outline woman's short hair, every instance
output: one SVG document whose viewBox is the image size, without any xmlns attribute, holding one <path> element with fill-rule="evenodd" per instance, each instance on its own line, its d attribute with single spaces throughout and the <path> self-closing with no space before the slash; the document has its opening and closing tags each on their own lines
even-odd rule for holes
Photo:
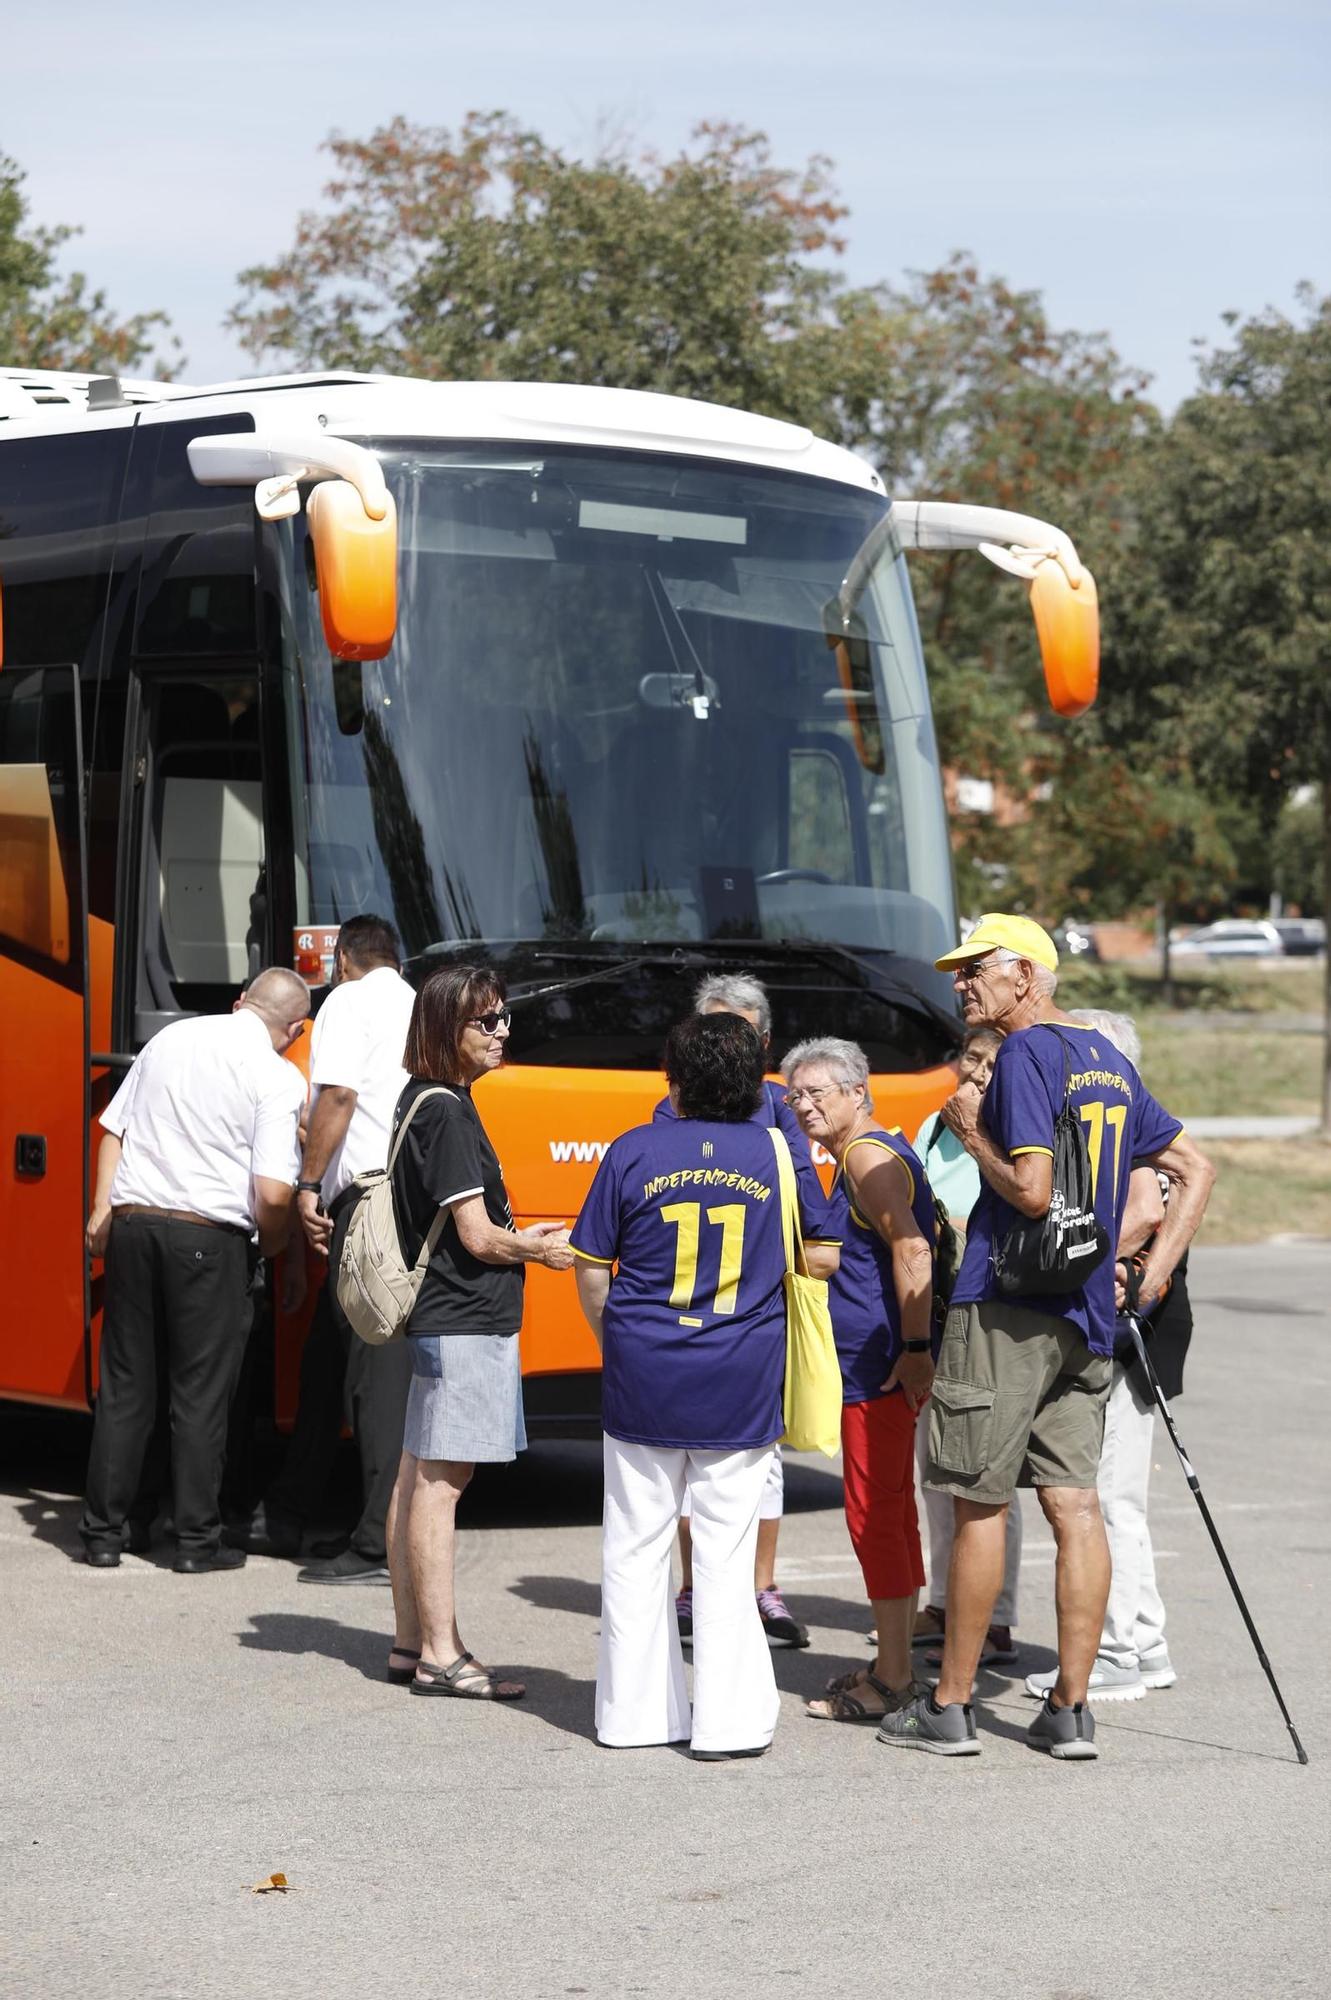
<svg viewBox="0 0 1331 2000">
<path fill-rule="evenodd" d="M 698 986 L 694 999 L 694 1011 L 701 1014 L 710 1009 L 722 1009 L 732 1012 L 754 1013 L 757 1017 L 756 1028 L 765 1040 L 771 1033 L 771 1009 L 765 989 L 755 978 L 737 974 L 708 975 Z"/>
<path fill-rule="evenodd" d="M 968 1028 L 963 1032 L 960 1053 L 965 1054 L 978 1045 L 991 1044 L 996 1049 L 1000 1046 L 1004 1038 L 1003 1032 L 995 1026 L 983 1023 Z"/>
<path fill-rule="evenodd" d="M 1121 1013 L 1092 1009 L 1070 1009 L 1070 1018 L 1098 1031 L 1136 1067 L 1141 1065 L 1141 1043 L 1138 1031 L 1132 1018 Z"/>
<path fill-rule="evenodd" d="M 764 1048 L 760 1036 L 747 1021 L 730 1012 L 705 1015 L 694 1014 L 671 1029 L 665 1046 L 664 1067 L 668 1080 L 678 1093 L 678 1106 L 681 1117 L 726 1122 L 743 1122 L 751 1118 L 761 1102 L 764 1073 Z"/>
<path fill-rule="evenodd" d="M 463 1031 L 475 1018 L 503 1004 L 507 991 L 501 978 L 492 968 L 467 964 L 445 966 L 427 977 L 416 995 L 403 1058 L 404 1065 L 412 1076 L 448 1083 L 462 1082 L 460 1053 Z"/>
<path fill-rule="evenodd" d="M 865 1094 L 865 1108 L 871 1110 L 874 1106 L 869 1086 L 869 1066 L 867 1058 L 858 1044 L 836 1037 L 811 1038 L 797 1044 L 786 1054 L 781 1071 L 789 1087 L 793 1085 L 796 1072 L 803 1067 L 816 1065 L 827 1070 L 835 1083 L 849 1089 L 861 1086 Z"/>
</svg>

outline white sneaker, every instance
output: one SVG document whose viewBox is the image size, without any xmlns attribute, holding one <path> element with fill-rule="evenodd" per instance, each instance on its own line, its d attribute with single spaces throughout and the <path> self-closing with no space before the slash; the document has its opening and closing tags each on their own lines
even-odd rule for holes
<svg viewBox="0 0 1331 2000">
<path fill-rule="evenodd" d="M 1162 1644 L 1150 1652 L 1139 1657 L 1139 1668 L 1144 1687 L 1157 1691 L 1175 1686 L 1178 1676 L 1171 1663 L 1166 1646 Z"/>
<path fill-rule="evenodd" d="M 1089 1681 L 1088 1698 L 1098 1702 L 1138 1700 L 1144 1698 L 1148 1687 L 1138 1667 L 1124 1667 L 1097 1656 Z M 1057 1683 L 1059 1671 L 1055 1670 L 1029 1675 L 1025 1681 L 1026 1693 L 1043 1701 Z"/>
</svg>

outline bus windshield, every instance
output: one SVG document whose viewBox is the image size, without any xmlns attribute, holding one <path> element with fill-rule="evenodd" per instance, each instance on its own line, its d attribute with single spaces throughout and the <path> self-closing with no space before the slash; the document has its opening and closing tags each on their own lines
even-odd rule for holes
<svg viewBox="0 0 1331 2000">
<path fill-rule="evenodd" d="M 914 961 L 921 986 L 946 1006 L 946 989 L 926 967 L 955 940 L 950 856 L 922 656 L 903 562 L 880 495 L 829 482 L 712 461 L 569 447 L 378 445 L 398 510 L 400 602 L 396 644 L 381 663 L 332 663 L 322 640 L 301 519 L 283 524 L 286 682 L 301 765 L 295 776 L 300 921 L 328 925 L 369 908 L 393 915 L 410 956 L 473 946 L 568 945 L 571 956 L 682 946 L 825 947 Z M 838 647 L 847 574 L 855 569 L 852 643 Z"/>
</svg>

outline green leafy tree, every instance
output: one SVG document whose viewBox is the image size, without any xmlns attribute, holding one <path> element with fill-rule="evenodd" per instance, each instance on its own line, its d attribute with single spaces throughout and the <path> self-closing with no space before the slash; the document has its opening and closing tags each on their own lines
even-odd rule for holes
<svg viewBox="0 0 1331 2000">
<path fill-rule="evenodd" d="M 839 281 L 817 254 L 840 251 L 836 228 L 843 215 L 821 158 L 794 172 L 776 167 L 762 135 L 723 125 L 699 127 L 690 146 L 669 161 L 610 149 L 588 162 L 571 159 L 502 113 L 471 114 L 457 134 L 394 121 L 362 142 L 335 135 L 327 144 L 338 171 L 327 187 L 328 210 L 301 215 L 289 254 L 241 273 L 244 296 L 230 318 L 249 352 L 302 366 L 335 365 L 453 379 L 501 378 L 593 383 L 698 397 L 800 421 L 825 423 L 829 410 L 824 349 L 836 332 L 827 311 Z"/>
<path fill-rule="evenodd" d="M 1308 915 L 1326 915 L 1322 787 L 1315 787 L 1310 798 L 1296 798 L 1285 807 L 1277 823 L 1272 850 L 1272 870 L 1274 884 L 1286 908 Z"/>
<path fill-rule="evenodd" d="M 45 228 L 28 224 L 22 172 L 13 161 L 0 154 L 0 359 L 5 365 L 82 372 L 120 372 L 140 367 L 170 323 L 161 310 L 121 319 L 114 314 L 102 289 L 92 289 L 83 273 L 58 274 L 56 261 L 63 246 L 77 231 L 67 226 Z M 182 365 L 177 346 L 162 367 Z"/>
<path fill-rule="evenodd" d="M 1326 560 L 1331 538 L 1331 469 L 1326 450 L 1326 417 L 1331 405 L 1331 301 L 1304 287 L 1296 317 L 1271 311 L 1242 323 L 1230 316 L 1231 343 L 1203 357 L 1202 392 L 1182 405 L 1156 451 L 1140 494 L 1136 549 L 1117 605 L 1112 690 L 1101 728 L 1135 742 L 1144 761 L 1168 755 L 1209 798 L 1232 794 L 1249 802 L 1269 837 L 1287 798 L 1301 785 L 1319 783 L 1331 765 L 1331 597 Z M 1331 786 L 1321 786 L 1323 878 L 1331 851 Z M 1323 1130 L 1331 1139 L 1331 1037 L 1327 1040 Z"/>
</svg>

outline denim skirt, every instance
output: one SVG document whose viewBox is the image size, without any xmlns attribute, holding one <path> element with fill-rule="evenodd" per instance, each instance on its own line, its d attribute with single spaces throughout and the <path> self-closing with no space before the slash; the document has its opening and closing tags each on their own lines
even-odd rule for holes
<svg viewBox="0 0 1331 2000">
<path fill-rule="evenodd" d="M 406 1336 L 413 1369 L 405 1418 L 404 1449 L 419 1459 L 475 1463 L 509 1462 L 526 1446 L 518 1335 L 461 1334 Z"/>
</svg>

